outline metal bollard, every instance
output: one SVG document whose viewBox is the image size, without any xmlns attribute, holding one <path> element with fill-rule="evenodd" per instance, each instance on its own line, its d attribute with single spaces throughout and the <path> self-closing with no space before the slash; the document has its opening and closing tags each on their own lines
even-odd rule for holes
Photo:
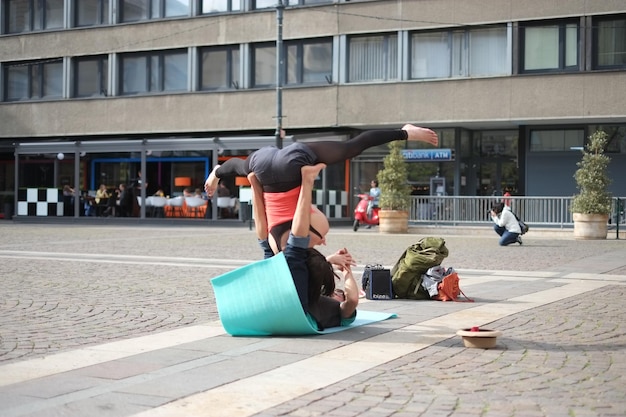
<svg viewBox="0 0 626 417">
<path fill-rule="evenodd" d="M 621 199 L 616 197 L 615 212 L 616 234 L 616 239 L 618 240 L 620 239 L 619 235 L 619 231 L 621 218 L 623 214 L 624 206 Z"/>
</svg>

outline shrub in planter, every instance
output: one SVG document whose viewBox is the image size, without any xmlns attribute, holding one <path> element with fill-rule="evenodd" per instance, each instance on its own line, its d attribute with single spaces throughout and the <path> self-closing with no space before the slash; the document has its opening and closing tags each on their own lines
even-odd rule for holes
<svg viewBox="0 0 626 417">
<path fill-rule="evenodd" d="M 574 217 L 574 237 L 582 239 L 606 239 L 608 218 L 611 210 L 611 195 L 608 191 L 608 187 L 611 181 L 606 170 L 611 159 L 603 153 L 607 143 L 607 135 L 604 131 L 598 130 L 591 135 L 588 142 L 583 151 L 582 160 L 577 163 L 578 168 L 574 175 L 579 193 L 574 196 L 571 209 Z"/>
<path fill-rule="evenodd" d="M 380 209 L 379 214 L 379 231 L 385 233 L 406 233 L 408 230 L 408 212 L 410 205 L 410 187 L 408 183 L 408 173 L 407 164 L 401 152 L 403 144 L 403 141 L 393 141 L 388 144 L 390 152 L 384 159 L 384 168 L 378 173 L 377 177 L 381 193 L 379 204 Z"/>
</svg>

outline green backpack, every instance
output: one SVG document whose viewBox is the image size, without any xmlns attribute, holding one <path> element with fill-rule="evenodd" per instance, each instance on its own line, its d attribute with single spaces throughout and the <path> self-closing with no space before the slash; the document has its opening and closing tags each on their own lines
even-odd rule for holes
<svg viewBox="0 0 626 417">
<path fill-rule="evenodd" d="M 409 247 L 404 252 L 391 270 L 393 290 L 395 298 L 414 299 L 430 299 L 428 291 L 421 286 L 422 276 L 428 269 L 434 266 L 440 265 L 444 258 L 448 257 L 448 249 L 446 248 L 444 239 L 435 237 L 425 237 Z"/>
</svg>

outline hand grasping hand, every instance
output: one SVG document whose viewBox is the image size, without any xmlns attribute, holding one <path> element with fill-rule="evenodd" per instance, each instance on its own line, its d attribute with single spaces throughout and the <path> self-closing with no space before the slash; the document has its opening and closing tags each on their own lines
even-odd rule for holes
<svg viewBox="0 0 626 417">
<path fill-rule="evenodd" d="M 346 248 L 337 250 L 337 252 L 327 257 L 327 261 L 335 266 L 342 271 L 347 270 L 351 270 L 351 267 L 357 265 L 355 260 Z"/>
</svg>

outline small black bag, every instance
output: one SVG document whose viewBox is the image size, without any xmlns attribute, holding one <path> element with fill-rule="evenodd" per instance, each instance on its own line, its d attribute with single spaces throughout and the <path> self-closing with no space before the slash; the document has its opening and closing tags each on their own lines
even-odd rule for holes
<svg viewBox="0 0 626 417">
<path fill-rule="evenodd" d="M 393 299 L 393 291 L 390 270 L 378 264 L 376 265 L 366 265 L 362 278 L 362 287 L 366 295 L 366 298 L 372 300 L 389 300 Z"/>
<path fill-rule="evenodd" d="M 519 226 L 521 230 L 521 235 L 523 235 L 528 232 L 529 228 L 529 226 L 514 213 L 513 214 L 518 222 Z"/>
</svg>

